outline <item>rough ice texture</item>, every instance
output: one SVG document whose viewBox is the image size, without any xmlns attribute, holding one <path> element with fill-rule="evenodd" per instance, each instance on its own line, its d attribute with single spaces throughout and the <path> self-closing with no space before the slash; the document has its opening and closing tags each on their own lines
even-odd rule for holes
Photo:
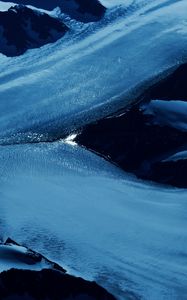
<svg viewBox="0 0 187 300">
<path fill-rule="evenodd" d="M 43 48 L 30 51 L 24 56 L 15 61 L 2 58 L 0 78 L 1 83 L 0 90 L 0 137 L 7 139 L 17 135 L 15 140 L 26 141 L 28 136 L 34 139 L 34 134 L 45 134 L 58 137 L 85 123 L 98 119 L 127 105 L 135 100 L 142 90 L 151 85 L 153 81 L 158 81 L 165 71 L 171 73 L 171 67 L 175 68 L 185 60 L 184 50 L 187 45 L 187 39 L 183 31 L 187 17 L 185 13 L 187 5 L 186 1 L 179 1 L 159 9 L 149 11 L 147 6 L 152 7 L 151 3 L 132 13 L 126 13 L 126 17 L 120 15 L 105 27 L 102 23 L 92 26 L 90 31 L 84 27 L 82 31 L 78 31 L 61 39 L 56 43 Z M 172 43 L 176 47 L 169 47 Z M 23 104 L 27 98 L 27 105 Z M 9 103 L 7 107 L 7 98 Z"/>
<path fill-rule="evenodd" d="M 33 145 L 17 145 L 2 147 L 0 159 L 1 169 L 1 201 L 0 218 L 4 235 L 13 236 L 19 243 L 24 244 L 63 266 L 71 273 L 96 282 L 106 288 L 118 298 L 123 300 L 129 297 L 148 299 L 168 299 L 172 293 L 173 299 L 182 298 L 187 292 L 187 271 L 185 262 L 186 244 L 186 231 L 187 221 L 185 212 L 187 208 L 186 191 L 154 185 L 139 181 L 109 163 L 103 159 L 79 147 L 66 144 L 62 142 Z"/>
</svg>

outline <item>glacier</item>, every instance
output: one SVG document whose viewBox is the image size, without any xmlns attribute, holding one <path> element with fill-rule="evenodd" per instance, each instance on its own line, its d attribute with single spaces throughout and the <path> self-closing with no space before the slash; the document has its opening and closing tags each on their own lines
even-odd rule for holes
<svg viewBox="0 0 187 300">
<path fill-rule="evenodd" d="M 187 268 L 185 262 L 187 248 L 186 215 L 186 190 L 181 189 L 167 188 L 154 184 L 147 184 L 122 171 L 103 159 L 81 148 L 60 141 L 50 144 L 2 146 L 0 159 L 1 165 L 1 201 L 0 218 L 4 237 L 13 236 L 19 243 L 24 244 L 62 265 L 72 274 L 83 277 L 90 280 L 94 279 L 98 283 L 106 288 L 120 299 L 185 299 L 187 294 Z"/>
<path fill-rule="evenodd" d="M 158 80 L 165 72 L 169 72 L 178 65 L 187 60 L 185 50 L 187 41 L 186 36 L 186 1 L 175 1 L 169 5 L 159 7 L 156 3 L 162 1 L 154 1 L 149 4 L 131 11 L 124 16 L 120 16 L 106 26 L 97 24 L 91 27 L 91 33 L 87 28 L 83 29 L 78 34 L 74 27 L 72 33 L 54 44 L 45 46 L 40 50 L 28 51 L 25 55 L 13 60 L 2 57 L 0 71 L 0 95 L 1 99 L 0 108 L 0 137 L 1 143 L 11 143 L 15 136 L 21 141 L 32 140 L 31 136 L 33 132 L 41 138 L 41 132 L 45 141 L 50 134 L 58 137 L 79 127 L 80 123 L 84 124 L 118 109 L 133 101 L 133 98 L 152 82 Z M 28 99 L 25 106 L 23 99 Z"/>
<path fill-rule="evenodd" d="M 62 15 L 62 20 L 72 27 L 70 32 L 56 43 L 28 51 L 20 57 L 10 58 L 0 55 L 0 190 L 1 197 L 0 206 L 0 239 L 5 240 L 9 235 L 21 244 L 25 244 L 66 268 L 70 274 L 80 276 L 90 280 L 95 280 L 119 299 L 172 300 L 187 299 L 187 268 L 186 264 L 187 246 L 186 189 L 174 188 L 138 179 L 78 145 L 66 137 L 77 132 L 81 126 L 89 123 L 127 106 L 135 101 L 143 91 L 187 61 L 186 49 L 187 45 L 187 2 L 183 0 L 124 1 L 124 6 L 115 7 L 108 1 L 110 7 L 104 18 L 96 23 L 83 24 Z"/>
</svg>

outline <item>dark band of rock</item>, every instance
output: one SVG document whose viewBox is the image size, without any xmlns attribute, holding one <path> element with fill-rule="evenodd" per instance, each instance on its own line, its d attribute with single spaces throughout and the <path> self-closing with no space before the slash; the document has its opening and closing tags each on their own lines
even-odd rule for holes
<svg viewBox="0 0 187 300">
<path fill-rule="evenodd" d="M 81 300 L 114 300 L 115 298 L 111 295 L 104 289 L 93 282 L 89 282 L 84 280 L 80 278 L 76 278 L 72 276 L 64 274 L 60 272 L 49 269 L 44 269 L 40 271 L 20 270 L 12 269 L 5 272 L 0 273 L 0 290 L 1 300 L 11 299 L 24 300 L 28 299 L 37 300 L 66 300 L 74 299 Z"/>
</svg>

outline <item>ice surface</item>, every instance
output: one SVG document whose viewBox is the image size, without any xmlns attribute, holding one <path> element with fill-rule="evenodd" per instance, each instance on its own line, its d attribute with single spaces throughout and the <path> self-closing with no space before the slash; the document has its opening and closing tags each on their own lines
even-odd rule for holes
<svg viewBox="0 0 187 300">
<path fill-rule="evenodd" d="M 62 265 L 67 265 L 71 273 L 90 279 L 94 279 L 107 288 L 121 299 L 129 299 L 130 292 L 145 299 L 186 299 L 187 291 L 187 267 L 185 262 L 187 247 L 186 190 L 167 189 L 157 185 L 149 185 L 137 180 L 116 168 L 101 158 L 78 147 L 69 145 L 62 141 L 50 144 L 6 146 L 0 148 L 1 179 L 0 183 L 1 187 L 0 219 L 4 230 L 4 238 L 11 236 L 20 243 L 26 244 L 30 247 Z"/>
<path fill-rule="evenodd" d="M 145 82 L 154 78 L 159 74 L 177 65 L 186 60 L 185 49 L 187 45 L 187 36 L 184 31 L 186 27 L 187 17 L 186 13 L 187 1 L 179 1 L 164 7 L 152 8 L 161 1 L 155 1 L 148 4 L 122 17 L 118 16 L 116 20 L 104 27 L 97 24 L 85 38 L 85 32 L 78 32 L 74 31 L 53 45 L 45 46 L 41 49 L 28 51 L 26 55 L 19 58 L 9 59 L 1 58 L 0 90 L 0 137 L 5 139 L 13 134 L 19 134 L 20 139 L 27 140 L 27 134 L 22 136 L 22 132 L 39 134 L 49 132 L 47 133 L 70 131 L 81 124 L 97 118 L 128 104 L 140 92 L 138 87 L 145 88 Z M 171 47 L 172 43 L 176 47 Z"/>
<path fill-rule="evenodd" d="M 100 0 L 100 1 L 104 6 L 108 8 L 113 7 L 119 5 L 124 5 L 128 6 L 133 3 L 133 0 Z"/>
</svg>

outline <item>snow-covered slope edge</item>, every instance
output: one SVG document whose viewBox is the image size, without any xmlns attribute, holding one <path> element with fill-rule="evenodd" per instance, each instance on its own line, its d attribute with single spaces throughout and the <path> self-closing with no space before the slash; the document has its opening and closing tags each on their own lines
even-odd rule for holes
<svg viewBox="0 0 187 300">
<path fill-rule="evenodd" d="M 1 300 L 12 299 L 18 299 L 22 300 L 31 299 L 66 300 L 70 299 L 100 300 L 115 300 L 115 298 L 104 289 L 99 286 L 94 282 L 89 282 L 80 278 L 68 275 L 64 269 L 55 263 L 50 261 L 40 254 L 19 245 L 10 239 L 8 239 L 4 244 L 0 244 L 0 289 Z M 2 266 L 4 262 L 4 269 L 2 272 Z"/>
<path fill-rule="evenodd" d="M 4 242 L 0 242 L 0 272 L 6 271 L 13 268 L 20 269 L 40 270 L 45 268 L 49 268 L 57 270 L 66 273 L 66 272 L 67 271 L 57 264 L 52 262 L 40 254 L 32 250 L 20 245 L 14 241 L 10 238 L 6 238 L 8 239 Z"/>
</svg>

